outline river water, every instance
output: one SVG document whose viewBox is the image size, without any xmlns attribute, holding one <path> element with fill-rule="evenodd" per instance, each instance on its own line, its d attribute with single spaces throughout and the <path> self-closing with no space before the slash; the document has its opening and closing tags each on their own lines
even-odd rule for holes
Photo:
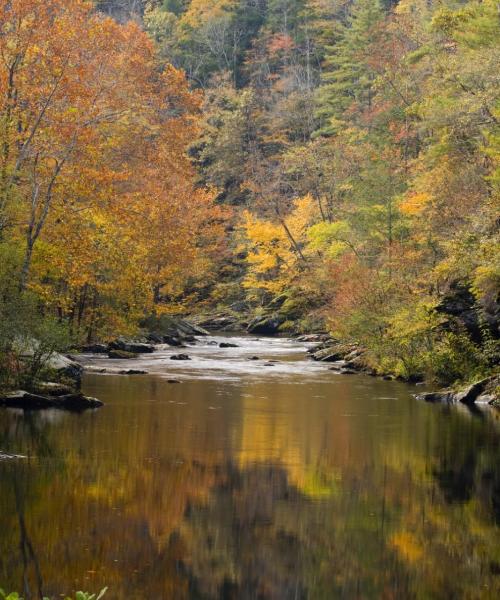
<svg viewBox="0 0 500 600">
<path fill-rule="evenodd" d="M 84 378 L 84 392 L 106 402 L 102 409 L 79 414 L 51 411 L 27 414 L 9 410 L 0 410 L 0 450 L 26 455 L 27 459 L 0 461 L 0 587 L 22 591 L 26 598 L 39 598 L 40 591 L 52 598 L 81 589 L 95 592 L 108 585 L 107 600 L 258 599 L 417 599 L 500 598 L 500 436 L 496 413 L 419 403 L 411 396 L 418 388 L 359 375 L 336 375 L 325 365 L 308 360 L 305 345 L 282 339 L 230 338 L 239 348 L 220 349 L 216 337 L 202 339 L 196 347 L 180 350 L 165 347 L 132 363 L 85 355 L 82 360 L 98 369 L 145 368 L 150 374 L 131 376 L 91 373 Z M 190 354 L 192 361 L 179 362 L 168 359 L 180 351 Z"/>
</svg>

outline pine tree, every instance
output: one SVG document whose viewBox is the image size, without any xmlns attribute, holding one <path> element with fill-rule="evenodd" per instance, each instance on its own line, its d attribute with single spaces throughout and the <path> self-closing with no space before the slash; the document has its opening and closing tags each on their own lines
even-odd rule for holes
<svg viewBox="0 0 500 600">
<path fill-rule="evenodd" d="M 317 98 L 318 107 L 317 116 L 320 122 L 319 135 L 331 135 L 341 127 L 344 114 L 353 104 L 358 106 L 362 109 L 370 106 L 372 94 L 371 90 L 374 78 L 374 74 L 368 63 L 367 51 L 373 41 L 377 25 L 383 19 L 384 13 L 379 0 L 357 0 L 352 9 L 348 22 L 345 26 L 337 21 L 338 32 L 336 43 L 325 48 L 325 59 L 323 64 L 322 83 L 319 88 Z"/>
</svg>

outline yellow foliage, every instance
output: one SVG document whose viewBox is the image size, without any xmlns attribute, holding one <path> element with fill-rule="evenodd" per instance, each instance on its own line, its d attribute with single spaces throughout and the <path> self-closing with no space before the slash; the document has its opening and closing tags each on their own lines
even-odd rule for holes
<svg viewBox="0 0 500 600">
<path fill-rule="evenodd" d="M 191 1 L 187 10 L 182 17 L 182 22 L 188 25 L 196 28 L 205 23 L 206 21 L 219 18 L 226 14 L 232 9 L 237 6 L 236 0 L 191 0 Z"/>
<path fill-rule="evenodd" d="M 394 534 L 391 539 L 391 544 L 406 561 L 412 564 L 416 563 L 424 556 L 424 550 L 421 546 L 417 538 L 412 533 L 403 531 Z"/>
<path fill-rule="evenodd" d="M 432 196 L 430 194 L 423 192 L 419 193 L 411 193 L 406 196 L 399 206 L 402 213 L 410 216 L 419 215 L 423 213 L 423 212 L 432 200 Z"/>
</svg>

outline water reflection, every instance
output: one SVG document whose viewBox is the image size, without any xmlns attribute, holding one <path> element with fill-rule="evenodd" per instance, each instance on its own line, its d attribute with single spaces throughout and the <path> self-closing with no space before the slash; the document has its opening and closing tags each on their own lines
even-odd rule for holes
<svg viewBox="0 0 500 600">
<path fill-rule="evenodd" d="M 24 590 L 26 598 L 39 598 L 41 592 L 54 597 L 78 588 L 96 590 L 108 584 L 110 600 L 212 598 L 242 599 L 369 598 L 491 598 L 500 596 L 500 501 L 499 438 L 495 420 L 414 402 L 404 385 L 356 377 L 342 378 L 332 374 L 315 381 L 294 376 L 287 380 L 191 381 L 173 387 L 160 378 L 88 377 L 85 391 L 108 402 L 105 408 L 95 413 L 32 415 L 27 419 L 6 410 L 0 413 L 0 449 L 29 455 L 26 461 L 0 463 L 0 583 L 12 589 Z"/>
</svg>

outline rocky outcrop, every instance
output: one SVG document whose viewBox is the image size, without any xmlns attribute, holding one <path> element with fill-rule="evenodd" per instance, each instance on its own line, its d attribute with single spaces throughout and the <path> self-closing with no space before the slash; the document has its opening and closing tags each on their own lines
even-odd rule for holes
<svg viewBox="0 0 500 600">
<path fill-rule="evenodd" d="M 219 313 L 201 318 L 198 324 L 203 328 L 210 331 L 216 331 L 233 332 L 242 331 L 244 327 L 239 317 L 226 313 Z"/>
<path fill-rule="evenodd" d="M 320 333 L 318 334 L 307 334 L 301 335 L 296 338 L 296 341 L 306 343 L 319 343 L 332 342 L 332 339 L 330 335 L 326 333 Z"/>
<path fill-rule="evenodd" d="M 338 342 L 334 343 L 331 343 L 312 352 L 311 354 L 313 361 L 334 362 L 342 360 L 353 360 L 361 355 L 361 352 L 357 346 L 353 344 L 348 344 Z"/>
<path fill-rule="evenodd" d="M 499 398 L 500 376 L 495 375 L 474 383 L 460 390 L 444 390 L 424 393 L 415 395 L 416 399 L 428 402 L 439 403 L 460 403 L 468 405 L 479 404 L 488 404 L 497 405 Z"/>
<path fill-rule="evenodd" d="M 184 341 L 188 337 L 209 335 L 209 332 L 201 326 L 182 318 L 170 315 L 162 315 L 160 316 L 150 316 L 141 323 L 141 327 L 148 332 L 147 337 L 155 343 L 169 343 L 167 339 L 168 336 Z"/>
<path fill-rule="evenodd" d="M 46 366 L 56 375 L 56 379 L 62 378 L 71 379 L 78 386 L 80 386 L 83 371 L 83 367 L 71 357 L 57 353 L 53 353 L 48 360 Z"/>
<path fill-rule="evenodd" d="M 0 406 L 30 410 L 35 410 L 53 408 L 74 411 L 81 411 L 92 408 L 97 408 L 103 406 L 103 402 L 94 398 L 88 397 L 78 393 L 73 393 L 57 396 L 50 396 L 31 393 L 21 390 L 19 390 L 0 395 Z"/>
<path fill-rule="evenodd" d="M 265 335 L 273 335 L 279 332 L 280 326 L 284 323 L 285 319 L 282 315 L 275 315 L 273 316 L 257 317 L 248 324 L 247 331 L 252 334 Z"/>
<path fill-rule="evenodd" d="M 500 299 L 496 290 L 482 296 L 479 302 L 467 285 L 456 281 L 444 296 L 436 308 L 437 312 L 448 318 L 442 326 L 443 328 L 460 333 L 465 331 L 471 339 L 480 346 L 489 342 L 492 338 L 498 340 L 500 336 Z"/>
<path fill-rule="evenodd" d="M 349 343 L 336 342 L 331 339 L 322 343 L 319 347 L 313 348 L 309 351 L 313 360 L 318 361 L 332 363 L 331 370 L 344 375 L 359 373 L 374 375 L 375 371 L 370 367 L 366 358 L 364 350 L 355 344 Z"/>
</svg>

